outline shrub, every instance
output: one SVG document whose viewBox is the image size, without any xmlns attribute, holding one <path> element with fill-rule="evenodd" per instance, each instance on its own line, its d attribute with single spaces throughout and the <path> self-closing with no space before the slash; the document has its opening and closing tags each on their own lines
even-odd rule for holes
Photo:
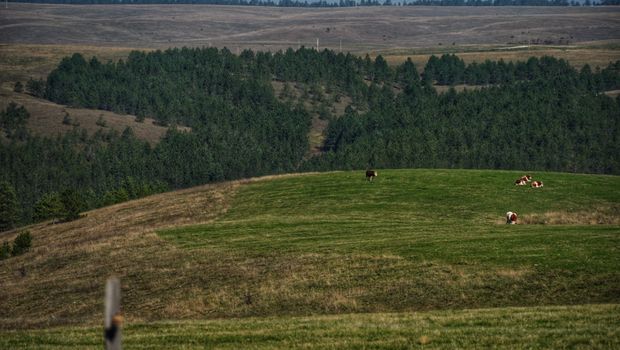
<svg viewBox="0 0 620 350">
<path fill-rule="evenodd" d="M 24 87 L 22 83 L 19 81 L 17 81 L 14 86 L 14 92 L 18 93 L 22 93 L 24 91 Z"/>
<path fill-rule="evenodd" d="M 26 252 L 30 249 L 31 245 L 31 236 L 29 231 L 22 231 L 15 239 L 13 245 L 12 251 L 12 255 L 15 256 L 22 254 Z"/>
<path fill-rule="evenodd" d="M 37 97 L 44 97 L 45 93 L 45 88 L 46 82 L 41 79 L 37 80 L 35 80 L 31 78 L 27 81 L 26 86 L 27 91 L 28 91 L 33 95 Z"/>
<path fill-rule="evenodd" d="M 72 125 L 72 120 L 69 115 L 69 114 L 65 112 L 65 115 L 62 122 L 65 125 Z"/>
<path fill-rule="evenodd" d="M 3 260 L 9 257 L 10 257 L 11 251 L 10 243 L 5 241 L 0 248 L 0 260 Z"/>
<path fill-rule="evenodd" d="M 107 125 L 106 121 L 104 120 L 102 115 L 101 114 L 96 122 L 96 126 L 97 125 L 101 127 L 106 127 Z"/>
</svg>

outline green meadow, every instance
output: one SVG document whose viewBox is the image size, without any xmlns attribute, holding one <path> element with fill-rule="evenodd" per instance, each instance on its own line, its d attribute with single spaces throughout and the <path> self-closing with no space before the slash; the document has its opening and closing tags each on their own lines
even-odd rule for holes
<svg viewBox="0 0 620 350">
<path fill-rule="evenodd" d="M 299 174 L 254 179 L 223 186 L 219 201 L 226 207 L 204 224 L 159 230 L 153 239 L 159 250 L 135 250 L 152 268 L 140 266 L 122 275 L 127 284 L 123 298 L 128 318 L 123 332 L 125 349 L 207 348 L 242 349 L 301 348 L 345 349 L 475 348 L 529 349 L 534 348 L 620 348 L 620 177 L 543 172 L 532 173 L 533 179 L 544 181 L 544 188 L 518 187 L 513 182 L 525 172 L 464 170 L 381 170 L 373 182 L 366 181 L 363 171 Z M 101 348 L 101 327 L 88 323 L 82 327 L 76 325 L 30 330 L 7 330 L 0 333 L 0 348 L 82 349 Z M 518 212 L 518 225 L 505 225 L 505 212 Z M 199 194 L 190 190 L 170 194 L 171 200 Z M 154 204 L 147 198 L 142 206 Z"/>
<path fill-rule="evenodd" d="M 365 181 L 363 172 L 342 172 L 281 178 L 252 182 L 240 186 L 227 213 L 210 224 L 163 231 L 158 234 L 186 249 L 207 248 L 251 256 L 297 254 L 369 254 L 375 256 L 387 255 L 418 262 L 437 262 L 461 265 L 473 264 L 494 267 L 521 267 L 598 272 L 618 272 L 620 265 L 620 229 L 618 224 L 620 212 L 620 178 L 611 176 L 597 176 L 554 173 L 536 173 L 533 178 L 545 182 L 544 188 L 518 187 L 512 181 L 524 173 L 511 171 L 407 170 L 385 170 L 372 182 Z M 505 225 L 504 215 L 509 210 L 519 213 L 519 225 Z"/>
<path fill-rule="evenodd" d="M 533 178 L 544 182 L 544 188 L 518 187 L 512 183 L 523 172 L 507 171 L 440 170 L 381 170 L 374 182 L 365 181 L 363 172 L 339 172 L 286 177 L 249 182 L 239 187 L 227 212 L 209 224 L 161 231 L 159 235 L 185 249 L 224 255 L 258 268 L 241 285 L 254 299 L 248 316 L 317 313 L 372 312 L 500 307 L 616 303 L 620 300 L 620 177 L 552 173 L 533 173 Z M 504 215 L 508 210 L 517 212 L 521 218 L 518 225 L 506 225 Z"/>
</svg>

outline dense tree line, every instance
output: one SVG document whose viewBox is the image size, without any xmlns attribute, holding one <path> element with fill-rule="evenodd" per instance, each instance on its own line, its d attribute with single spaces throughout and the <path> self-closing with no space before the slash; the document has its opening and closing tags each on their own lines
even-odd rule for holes
<svg viewBox="0 0 620 350">
<path fill-rule="evenodd" d="M 226 49 L 180 49 L 131 53 L 126 60 L 102 63 L 95 58 L 88 60 L 78 54 L 65 58 L 46 80 L 26 82 L 26 91 L 68 105 L 104 109 L 153 117 L 161 124 L 172 125 L 166 135 L 155 147 L 137 139 L 131 130 L 88 133 L 77 126 L 65 135 L 54 138 L 34 137 L 24 127 L 28 111 L 12 103 L 0 115 L 6 142 L 0 143 L 0 180 L 11 186 L 3 191 L 17 202 L 12 224 L 46 219 L 67 220 L 77 217 L 81 210 L 116 203 L 165 190 L 230 179 L 301 170 L 349 169 L 371 167 L 420 167 L 546 170 L 620 174 L 620 102 L 605 95 L 604 90 L 620 88 L 620 61 L 601 69 L 585 66 L 579 71 L 564 61 L 546 57 L 511 63 L 486 61 L 467 65 L 455 55 L 431 57 L 421 75 L 410 59 L 398 66 L 389 66 L 381 55 L 374 58 L 303 48 L 275 53 L 244 51 L 237 57 Z M 330 118 L 322 155 L 306 158 L 311 117 L 301 101 L 290 98 L 276 99 L 271 83 L 275 80 L 308 88 L 318 95 L 324 86 L 335 95 L 350 95 L 352 103 L 341 118 Z M 453 89 L 439 95 L 432 85 L 466 83 L 486 87 L 457 92 Z M 188 125 L 192 131 L 177 131 L 175 124 Z"/>
<path fill-rule="evenodd" d="M 539 80 L 545 80 L 564 75 L 571 76 L 574 80 L 572 84 L 580 84 L 588 90 L 597 91 L 612 90 L 620 87 L 620 61 L 610 64 L 603 69 L 596 72 L 587 64 L 583 66 L 579 74 L 575 70 L 567 61 L 546 56 L 541 58 L 532 57 L 526 61 L 510 62 L 485 60 L 481 63 L 474 62 L 468 65 L 460 58 L 452 54 L 445 54 L 440 57 L 431 56 L 424 69 L 423 78 L 440 85 L 468 84 L 473 85 L 500 84 L 509 84 L 516 81 Z"/>
<path fill-rule="evenodd" d="M 570 85 L 571 79 L 559 78 L 553 81 L 539 80 L 459 93 L 452 90 L 440 96 L 428 87 L 408 86 L 402 94 L 395 95 L 389 88 L 377 88 L 377 98 L 369 112 L 363 114 L 352 112 L 336 120 L 329 125 L 325 146 L 327 153 L 306 163 L 307 169 L 357 169 L 366 167 L 391 168 L 397 167 L 523 169 L 620 174 L 620 101 Z"/>
</svg>

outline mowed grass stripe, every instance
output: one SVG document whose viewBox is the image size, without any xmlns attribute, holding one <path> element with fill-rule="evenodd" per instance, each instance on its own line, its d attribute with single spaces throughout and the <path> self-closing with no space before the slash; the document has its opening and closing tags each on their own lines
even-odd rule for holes
<svg viewBox="0 0 620 350">
<path fill-rule="evenodd" d="M 546 348 L 618 348 L 620 344 L 620 306 L 616 304 L 600 305 L 483 309 L 437 312 L 356 314 L 324 316 L 251 318 L 221 320 L 142 323 L 129 323 L 124 327 L 123 340 L 124 349 L 200 349 L 207 348 L 230 349 L 297 349 L 302 348 L 325 349 L 397 349 L 486 348 L 515 349 Z M 45 330 L 8 331 L 1 333 L 0 348 L 23 349 L 27 348 L 46 349 L 101 349 L 101 327 L 62 327 Z"/>
<path fill-rule="evenodd" d="M 440 260 L 450 263 L 478 263 L 498 265 L 529 265 L 597 272 L 618 272 L 620 261 L 618 250 L 620 246 L 620 234 L 618 227 L 600 226 L 587 227 L 557 226 L 551 229 L 547 226 L 497 228 L 485 230 L 477 230 L 473 233 L 465 232 L 445 232 L 442 228 L 428 229 L 421 232 L 409 226 L 404 227 L 396 224 L 379 227 L 363 223 L 338 225 L 331 224 L 326 228 L 316 224 L 285 225 L 276 223 L 265 224 L 241 225 L 228 225 L 222 228 L 216 225 L 206 231 L 200 228 L 193 232 L 167 233 L 184 247 L 205 247 L 252 256 L 276 253 L 340 253 L 395 254 L 409 259 Z M 394 236 L 393 231 L 399 232 L 398 236 Z"/>
</svg>

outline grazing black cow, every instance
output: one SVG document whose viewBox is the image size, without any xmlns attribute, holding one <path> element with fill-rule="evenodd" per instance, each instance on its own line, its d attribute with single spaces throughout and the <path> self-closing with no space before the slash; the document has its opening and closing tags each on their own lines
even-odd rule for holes
<svg viewBox="0 0 620 350">
<path fill-rule="evenodd" d="M 366 180 L 371 181 L 373 181 L 374 177 L 377 177 L 378 175 L 377 171 L 371 170 L 367 170 L 366 173 Z"/>
</svg>

